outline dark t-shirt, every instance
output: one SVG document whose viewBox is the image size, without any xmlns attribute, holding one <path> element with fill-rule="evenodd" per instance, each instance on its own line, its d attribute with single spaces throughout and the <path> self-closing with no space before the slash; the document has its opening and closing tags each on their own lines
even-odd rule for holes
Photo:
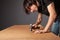
<svg viewBox="0 0 60 40">
<path fill-rule="evenodd" d="M 59 9 L 60 5 L 59 6 L 60 1 L 58 0 L 39 0 L 37 1 L 41 4 L 40 5 L 38 8 L 38 12 L 39 12 L 48 16 L 49 16 L 49 13 L 47 9 L 47 6 L 53 2 L 54 2 L 55 7 L 57 14 L 57 16 L 56 21 L 57 19 L 60 20 L 60 12 L 59 14 L 60 10 L 60 7 Z"/>
</svg>

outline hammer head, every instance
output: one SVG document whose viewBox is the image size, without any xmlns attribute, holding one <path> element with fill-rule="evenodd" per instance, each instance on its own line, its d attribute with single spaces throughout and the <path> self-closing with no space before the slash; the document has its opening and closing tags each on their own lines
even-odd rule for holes
<svg viewBox="0 0 60 40">
<path fill-rule="evenodd" d="M 31 23 L 30 25 L 30 31 L 32 31 L 32 27 L 33 27 Z"/>
</svg>

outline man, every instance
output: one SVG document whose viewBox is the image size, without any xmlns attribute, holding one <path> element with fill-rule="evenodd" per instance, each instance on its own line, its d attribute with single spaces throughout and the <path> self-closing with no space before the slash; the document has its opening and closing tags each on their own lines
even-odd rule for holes
<svg viewBox="0 0 60 40">
<path fill-rule="evenodd" d="M 37 31 L 39 32 L 35 31 L 35 32 L 39 33 L 43 33 L 47 32 L 50 27 L 51 27 L 51 31 L 57 35 L 59 34 L 59 27 L 60 21 L 59 23 L 60 19 L 59 17 L 60 15 L 58 9 L 60 10 L 56 5 L 55 7 L 55 3 L 54 5 L 55 1 L 49 0 L 24 0 L 23 5 L 25 10 L 27 14 L 31 14 L 28 12 L 33 12 L 38 11 L 38 16 L 37 20 L 35 24 L 33 24 L 36 28 L 38 24 L 41 23 L 42 18 L 42 14 L 44 14 L 48 16 L 49 16 L 48 22 L 47 23 L 44 29 L 42 30 Z M 53 23 L 53 27 L 52 25 Z"/>
</svg>

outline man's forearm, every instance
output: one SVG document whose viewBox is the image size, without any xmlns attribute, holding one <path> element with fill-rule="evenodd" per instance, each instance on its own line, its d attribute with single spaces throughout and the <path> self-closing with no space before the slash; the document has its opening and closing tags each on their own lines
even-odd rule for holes
<svg viewBox="0 0 60 40">
<path fill-rule="evenodd" d="M 49 28 L 53 23 L 57 15 L 56 11 L 55 10 L 54 3 L 52 2 L 51 4 L 47 6 L 48 10 L 50 15 L 46 26 L 45 29 L 46 30 L 50 29 Z"/>
<path fill-rule="evenodd" d="M 47 24 L 44 30 L 48 30 L 52 25 L 56 17 L 57 16 L 50 16 L 48 20 Z"/>
<path fill-rule="evenodd" d="M 41 23 L 42 18 L 42 14 L 40 13 L 39 12 L 37 20 L 35 24 L 37 24 L 37 25 Z"/>
</svg>

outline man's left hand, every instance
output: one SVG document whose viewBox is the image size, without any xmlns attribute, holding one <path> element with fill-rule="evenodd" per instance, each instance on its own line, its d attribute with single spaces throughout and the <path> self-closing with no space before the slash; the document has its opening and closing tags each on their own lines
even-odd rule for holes
<svg viewBox="0 0 60 40">
<path fill-rule="evenodd" d="M 45 30 L 37 30 L 33 33 L 47 33 L 49 31 Z"/>
</svg>

